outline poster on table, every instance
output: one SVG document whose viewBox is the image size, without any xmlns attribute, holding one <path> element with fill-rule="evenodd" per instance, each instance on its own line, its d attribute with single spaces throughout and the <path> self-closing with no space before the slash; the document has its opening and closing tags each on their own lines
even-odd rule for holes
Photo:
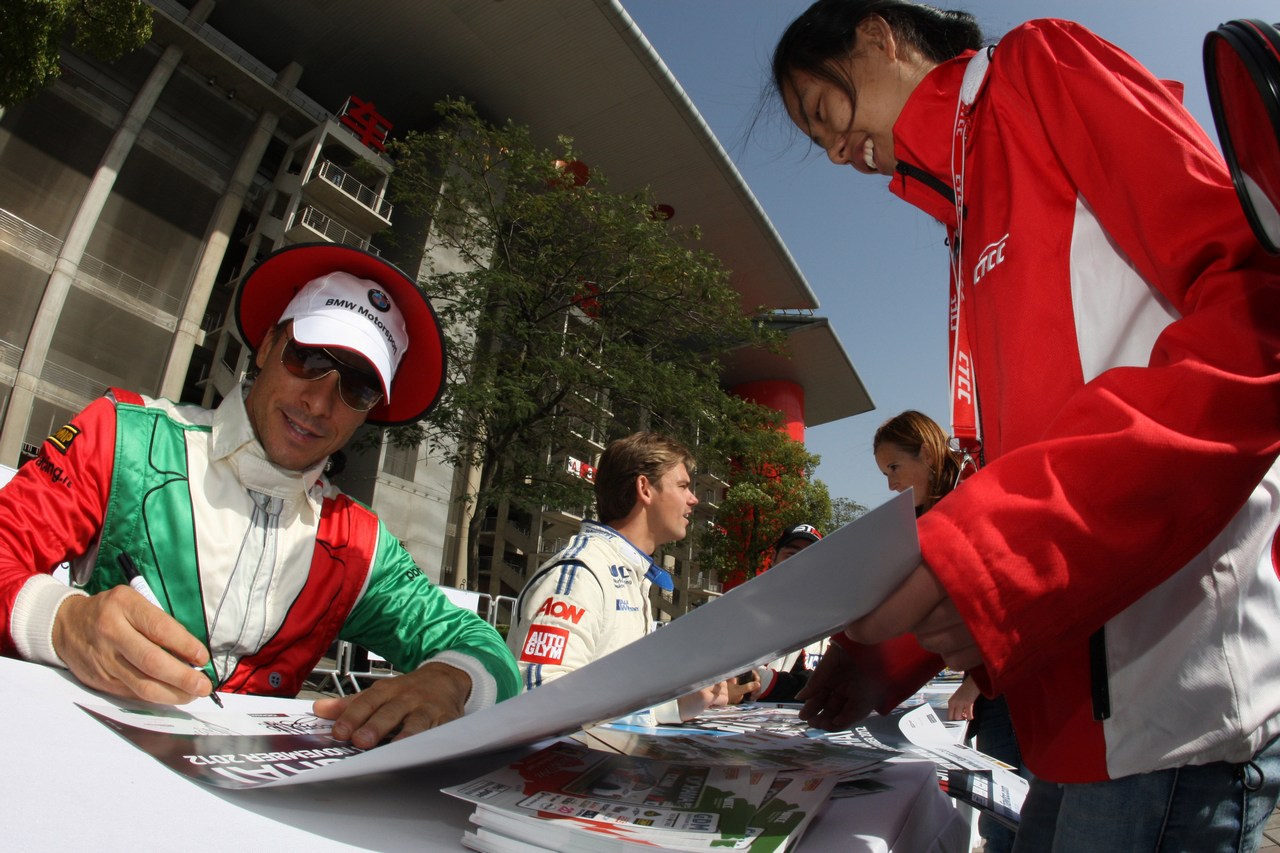
<svg viewBox="0 0 1280 853">
<path fill-rule="evenodd" d="M 566 734 L 668 701 L 823 638 L 869 611 L 895 589 L 921 561 L 910 493 L 890 500 L 761 575 L 612 654 L 537 689 L 431 730 L 361 753 L 321 732 L 218 735 L 207 731 L 182 732 L 174 721 L 194 714 L 178 708 L 151 719 L 119 707 L 89 706 L 85 709 L 175 769 L 211 785 L 234 788 L 286 785 L 356 776 L 445 761 L 515 747 Z M 181 756 L 236 755 L 236 760 L 222 759 L 234 772 L 187 772 Z M 221 712 L 201 710 L 192 727 L 218 726 Z M 218 746 L 218 737 L 241 738 L 232 749 Z M 324 753 L 310 757 L 269 759 L 294 752 Z M 262 702 L 254 710 L 272 713 L 270 703 Z"/>
</svg>

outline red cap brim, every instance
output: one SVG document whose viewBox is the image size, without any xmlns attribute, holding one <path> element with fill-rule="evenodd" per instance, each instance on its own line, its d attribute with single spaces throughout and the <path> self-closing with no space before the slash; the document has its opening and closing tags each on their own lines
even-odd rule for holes
<svg viewBox="0 0 1280 853">
<path fill-rule="evenodd" d="M 445 385 L 446 356 L 443 338 L 434 310 L 412 279 L 390 263 L 364 250 L 341 244 L 324 242 L 290 245 L 264 258 L 244 277 L 237 295 L 236 317 L 239 331 L 246 344 L 255 352 L 298 291 L 310 281 L 332 271 L 342 271 L 376 282 L 395 301 L 405 320 L 410 341 L 392 382 L 390 402 L 384 401 L 370 411 L 366 422 L 389 427 L 419 422 L 439 400 Z"/>
</svg>

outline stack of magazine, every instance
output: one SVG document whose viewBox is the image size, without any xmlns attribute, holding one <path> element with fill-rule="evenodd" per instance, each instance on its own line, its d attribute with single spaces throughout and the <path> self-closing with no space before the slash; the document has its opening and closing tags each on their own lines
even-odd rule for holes
<svg viewBox="0 0 1280 853">
<path fill-rule="evenodd" d="M 792 846 L 828 798 L 836 782 L 835 776 L 805 773 L 790 773 L 742 764 L 713 764 L 667 761 L 595 750 L 571 740 L 561 740 L 519 761 L 467 783 L 444 789 L 446 793 L 475 803 L 472 824 L 462 843 L 478 851 L 556 851 L 563 853 L 649 848 L 696 851 L 715 848 L 773 852 Z"/>
<path fill-rule="evenodd" d="M 478 851 L 556 851 L 562 853 L 633 850 L 639 847 L 695 851 L 713 848 L 758 851 L 790 850 L 830 798 L 869 795 L 885 789 L 876 776 L 886 762 L 932 761 L 946 793 L 1015 827 L 1027 783 L 993 759 L 954 741 L 929 704 L 866 720 L 851 730 L 834 734 L 816 733 L 799 720 L 796 708 L 740 705 L 729 709 L 713 709 L 685 726 L 652 728 L 618 723 L 595 727 L 553 744 L 497 771 L 443 791 L 476 805 L 463 844 Z"/>
</svg>

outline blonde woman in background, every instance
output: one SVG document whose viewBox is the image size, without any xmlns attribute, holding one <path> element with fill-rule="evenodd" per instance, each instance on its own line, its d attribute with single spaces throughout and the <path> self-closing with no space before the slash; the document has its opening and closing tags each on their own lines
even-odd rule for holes
<svg viewBox="0 0 1280 853">
<path fill-rule="evenodd" d="M 875 433 L 873 449 L 877 464 L 886 477 L 890 489 L 896 492 L 912 489 L 917 516 L 927 511 L 956 487 L 971 464 L 964 454 L 952 448 L 948 436 L 936 422 L 918 411 L 907 410 L 885 422 Z M 1002 696 L 989 699 L 983 696 L 973 676 L 968 673 L 948 703 L 949 719 L 969 721 L 966 740 L 976 736 L 979 750 L 1010 765 L 1026 776 L 1030 775 L 1022 766 L 1021 756 L 1006 702 Z M 984 839 L 986 853 L 1006 853 L 1012 849 L 1015 833 L 991 817 L 984 815 L 979 820 L 979 831 Z"/>
</svg>

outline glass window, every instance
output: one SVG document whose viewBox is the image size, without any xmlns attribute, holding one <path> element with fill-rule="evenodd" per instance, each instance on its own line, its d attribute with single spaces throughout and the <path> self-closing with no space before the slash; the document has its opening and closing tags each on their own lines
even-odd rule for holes
<svg viewBox="0 0 1280 853">
<path fill-rule="evenodd" d="M 419 446 L 405 447 L 397 446 L 388 440 L 385 445 L 383 465 L 384 473 L 412 482 L 414 480 L 417 467 Z"/>
<path fill-rule="evenodd" d="M 212 190 L 187 176 L 180 169 L 142 148 L 135 148 L 130 154 L 100 215 L 86 250 L 87 254 L 126 275 L 117 285 L 130 291 L 128 295 L 175 315 L 180 311 L 192 271 L 217 199 Z M 107 281 L 117 277 L 107 274 Z"/>
<path fill-rule="evenodd" d="M 0 304 L 4 305 L 4 309 L 0 314 L 0 350 L 0 361 L 9 362 L 12 348 L 23 349 L 26 345 L 31 328 L 48 280 L 49 272 L 32 264 L 22 257 L 8 252 L 6 247 L 0 247 Z"/>
<path fill-rule="evenodd" d="M 211 168 L 224 177 L 229 177 L 245 146 L 255 121 L 242 104 L 238 103 L 222 81 L 195 74 L 188 66 L 180 66 L 165 87 L 152 114 L 148 117 L 147 130 L 156 133 L 175 146 L 186 151 L 207 167 Z"/>
<path fill-rule="evenodd" d="M 0 207 L 61 243 L 111 137 L 111 129 L 47 90 L 33 99 L 6 111 L 0 124 Z"/>
<path fill-rule="evenodd" d="M 69 293 L 54 333 L 45 370 L 42 377 L 68 390 L 90 399 L 101 394 L 105 388 L 115 386 L 145 394 L 156 394 L 172 340 L 172 333 L 92 293 L 73 287 Z"/>
<path fill-rule="evenodd" d="M 47 400 L 37 399 L 33 404 L 24 439 L 23 460 L 34 453 L 48 436 L 71 420 L 75 413 L 69 409 Z"/>
</svg>

